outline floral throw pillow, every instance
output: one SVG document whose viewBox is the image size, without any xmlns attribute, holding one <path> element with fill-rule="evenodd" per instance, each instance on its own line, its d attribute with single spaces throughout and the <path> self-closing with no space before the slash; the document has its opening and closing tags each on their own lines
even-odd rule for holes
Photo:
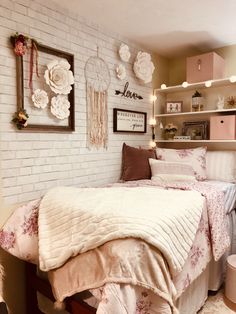
<svg viewBox="0 0 236 314">
<path fill-rule="evenodd" d="M 157 159 L 164 161 L 168 161 L 179 162 L 187 163 L 191 165 L 194 171 L 194 174 L 197 180 L 201 181 L 206 179 L 206 154 L 207 148 L 205 147 L 197 147 L 199 148 L 185 149 L 173 149 L 157 148 L 156 151 Z"/>
<path fill-rule="evenodd" d="M 0 246 L 6 251 L 20 259 L 34 263 L 38 264 L 38 210 L 41 199 L 37 199 L 19 207 L 13 213 L 4 225 L 0 232 Z"/>
</svg>

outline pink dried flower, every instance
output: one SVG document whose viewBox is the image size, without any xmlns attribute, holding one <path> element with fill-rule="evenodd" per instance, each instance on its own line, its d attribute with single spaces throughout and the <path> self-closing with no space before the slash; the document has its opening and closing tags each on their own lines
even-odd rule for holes
<svg viewBox="0 0 236 314">
<path fill-rule="evenodd" d="M 26 52 L 27 48 L 26 47 L 22 42 L 23 41 L 18 40 L 15 44 L 15 46 L 14 50 L 16 55 L 19 56 L 23 56 Z"/>
</svg>

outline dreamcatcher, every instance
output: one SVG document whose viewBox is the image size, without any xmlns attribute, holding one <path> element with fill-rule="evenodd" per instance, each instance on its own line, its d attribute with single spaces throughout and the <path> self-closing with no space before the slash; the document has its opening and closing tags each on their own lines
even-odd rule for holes
<svg viewBox="0 0 236 314">
<path fill-rule="evenodd" d="M 85 71 L 87 99 L 87 119 L 88 141 L 88 147 L 94 146 L 98 148 L 102 147 L 107 148 L 108 136 L 108 109 L 107 100 L 108 98 L 107 91 L 110 84 L 110 74 L 109 69 L 107 65 L 104 60 L 99 57 L 97 52 L 97 56 L 90 57 L 87 62 L 85 66 Z"/>
</svg>

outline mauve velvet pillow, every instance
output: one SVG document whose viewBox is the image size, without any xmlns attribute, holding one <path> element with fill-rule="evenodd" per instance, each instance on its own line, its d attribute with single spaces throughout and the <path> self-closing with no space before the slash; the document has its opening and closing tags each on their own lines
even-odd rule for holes
<svg viewBox="0 0 236 314">
<path fill-rule="evenodd" d="M 149 158 L 157 159 L 156 158 L 156 154 L 154 150 L 150 149 L 145 149 L 137 148 L 129 146 L 124 143 L 123 145 L 122 154 L 122 169 L 121 180 L 128 181 L 136 180 L 149 179 L 151 178 L 151 171 L 149 163 Z"/>
</svg>

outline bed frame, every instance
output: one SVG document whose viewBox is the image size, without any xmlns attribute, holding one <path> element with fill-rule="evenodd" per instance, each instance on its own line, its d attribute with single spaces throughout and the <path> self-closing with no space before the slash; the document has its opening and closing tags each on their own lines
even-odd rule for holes
<svg viewBox="0 0 236 314">
<path fill-rule="evenodd" d="M 39 292 L 53 302 L 55 302 L 55 299 L 52 293 L 51 286 L 46 280 L 42 279 L 37 276 L 37 266 L 31 263 L 25 262 L 26 280 L 26 314 L 44 314 L 39 310 L 38 305 L 37 296 L 37 292 Z M 64 301 L 66 306 L 67 311 L 72 314 L 92 314 L 96 313 L 96 309 L 93 308 L 81 300 L 75 299 L 72 297 L 67 297 Z"/>
</svg>

